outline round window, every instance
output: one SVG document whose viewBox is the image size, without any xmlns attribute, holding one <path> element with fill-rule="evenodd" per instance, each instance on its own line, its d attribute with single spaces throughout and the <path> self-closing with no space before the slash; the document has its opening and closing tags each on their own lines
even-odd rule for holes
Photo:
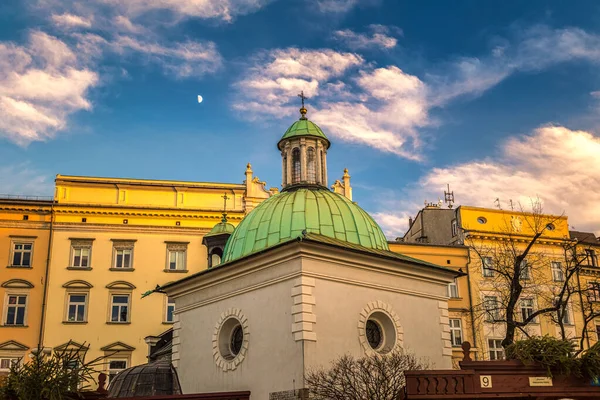
<svg viewBox="0 0 600 400">
<path fill-rule="evenodd" d="M 391 351 L 396 346 L 397 334 L 394 322 L 387 313 L 380 311 L 374 311 L 368 318 L 365 325 L 365 334 L 369 347 L 377 352 L 384 353 Z"/>
<path fill-rule="evenodd" d="M 477 222 L 481 224 L 485 224 L 487 221 L 488 220 L 484 217 L 481 216 L 477 218 Z"/>
<path fill-rule="evenodd" d="M 546 229 L 550 231 L 556 230 L 555 229 L 555 225 L 551 223 L 549 223 L 548 225 L 547 223 Z"/>
<path fill-rule="evenodd" d="M 240 352 L 242 348 L 244 337 L 244 333 L 243 328 L 240 322 L 237 318 L 232 317 L 226 320 L 222 325 L 219 334 L 219 351 L 224 360 L 233 360 Z"/>
<path fill-rule="evenodd" d="M 371 319 L 366 322 L 366 334 L 367 340 L 371 348 L 377 350 L 381 345 L 383 341 L 383 333 L 381 328 L 378 323 Z"/>
<path fill-rule="evenodd" d="M 240 351 L 242 347 L 244 333 L 243 335 L 243 329 L 241 325 L 237 325 L 233 330 L 231 337 L 230 347 L 230 351 L 233 356 L 236 356 Z"/>
</svg>

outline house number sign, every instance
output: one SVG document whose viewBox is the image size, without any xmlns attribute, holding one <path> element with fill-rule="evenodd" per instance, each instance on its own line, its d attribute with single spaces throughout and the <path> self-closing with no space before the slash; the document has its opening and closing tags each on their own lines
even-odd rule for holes
<svg viewBox="0 0 600 400">
<path fill-rule="evenodd" d="M 480 384 L 482 388 L 492 388 L 492 376 L 490 375 L 481 375 L 480 378 Z"/>
</svg>

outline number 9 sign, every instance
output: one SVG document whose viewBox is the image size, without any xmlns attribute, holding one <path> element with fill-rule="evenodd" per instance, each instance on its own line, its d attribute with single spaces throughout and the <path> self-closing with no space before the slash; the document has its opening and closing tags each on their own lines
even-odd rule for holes
<svg viewBox="0 0 600 400">
<path fill-rule="evenodd" d="M 492 376 L 490 375 L 481 375 L 480 378 L 480 384 L 482 388 L 492 388 Z"/>
</svg>

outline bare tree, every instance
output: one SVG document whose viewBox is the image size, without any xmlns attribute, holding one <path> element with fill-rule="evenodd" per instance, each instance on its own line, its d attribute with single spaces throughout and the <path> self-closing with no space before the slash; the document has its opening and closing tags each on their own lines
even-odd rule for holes
<svg viewBox="0 0 600 400">
<path fill-rule="evenodd" d="M 556 251 L 548 254 L 548 247 L 542 249 L 545 233 L 554 229 L 561 216 L 544 215 L 540 200 L 532 201 L 530 212 L 517 222 L 514 215 L 511 221 L 507 221 L 503 230 L 496 239 L 493 245 L 484 245 L 468 236 L 466 242 L 481 260 L 483 278 L 479 289 L 484 296 L 481 302 L 473 304 L 478 323 L 484 322 L 503 325 L 505 329 L 505 334 L 501 344 L 505 348 L 514 342 L 517 333 L 527 337 L 531 334 L 528 327 L 542 317 L 551 319 L 559 327 L 561 339 L 568 339 L 566 324 L 572 324 L 573 310 L 585 311 L 575 306 L 577 297 L 586 298 L 587 326 L 599 314 L 590 300 L 590 291 L 588 287 L 582 288 L 579 281 L 579 274 L 587 258 L 578 252 L 580 246 L 568 237 L 553 240 Z M 520 224 L 524 224 L 527 234 L 521 233 L 523 228 Z M 561 242 L 560 246 L 556 245 L 557 240 Z M 585 332 L 581 336 L 582 344 Z"/>
<path fill-rule="evenodd" d="M 419 359 L 414 355 L 400 350 L 384 354 L 378 354 L 368 355 L 361 358 L 355 358 L 349 355 L 345 355 L 334 361 L 329 369 L 315 369 L 308 372 L 305 378 L 306 382 L 310 389 L 311 397 L 317 400 L 362 400 L 366 399 L 379 400 L 397 400 L 405 385 L 404 371 L 425 369 L 429 367 L 427 363 Z"/>
</svg>

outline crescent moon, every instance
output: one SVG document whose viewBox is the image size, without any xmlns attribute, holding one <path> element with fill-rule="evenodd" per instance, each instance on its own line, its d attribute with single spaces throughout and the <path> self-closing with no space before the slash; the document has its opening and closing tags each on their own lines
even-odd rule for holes
<svg viewBox="0 0 600 400">
<path fill-rule="evenodd" d="M 204 98 L 200 95 L 196 96 L 198 97 L 198 103 L 202 103 L 203 99 Z"/>
</svg>

